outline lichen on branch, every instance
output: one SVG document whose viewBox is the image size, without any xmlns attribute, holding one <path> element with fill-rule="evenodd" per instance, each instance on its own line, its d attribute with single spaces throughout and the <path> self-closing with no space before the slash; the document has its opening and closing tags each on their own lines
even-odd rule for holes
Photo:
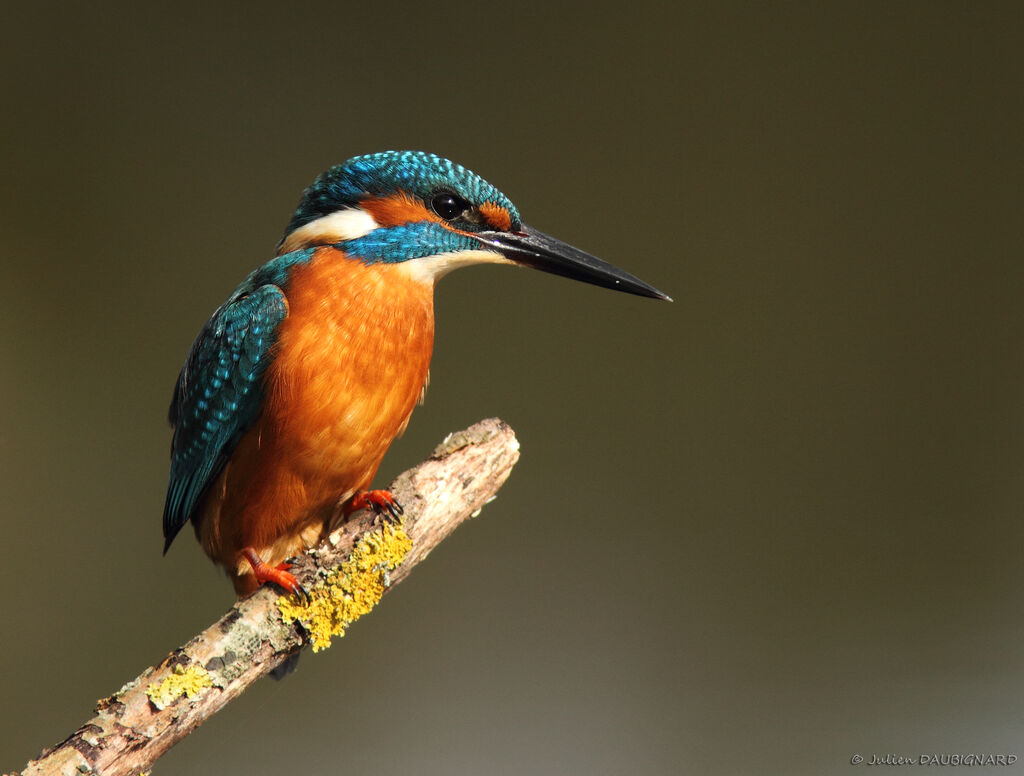
<svg viewBox="0 0 1024 776">
<path fill-rule="evenodd" d="M 329 648 L 333 636 L 344 636 L 346 630 L 353 622 L 373 609 L 391 584 L 390 573 L 400 565 L 412 547 L 412 541 L 405 530 L 403 521 L 394 526 L 387 524 L 362 536 L 356 543 L 348 559 L 338 567 L 325 572 L 321 578 L 307 588 L 308 600 L 304 602 L 299 596 L 292 594 L 278 598 L 276 603 L 285 623 L 299 622 L 307 632 L 314 652 Z"/>
</svg>

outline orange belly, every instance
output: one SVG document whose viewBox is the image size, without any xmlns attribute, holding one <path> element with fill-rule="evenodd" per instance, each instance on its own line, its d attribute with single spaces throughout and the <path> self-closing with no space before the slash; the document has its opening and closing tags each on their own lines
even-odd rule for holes
<svg viewBox="0 0 1024 776">
<path fill-rule="evenodd" d="M 404 429 L 426 383 L 433 340 L 433 287 L 409 276 L 399 264 L 362 264 L 331 248 L 321 248 L 309 263 L 295 268 L 285 289 L 290 314 L 280 325 L 273 361 L 266 374 L 263 415 L 241 439 L 228 463 L 207 494 L 196 532 L 206 553 L 229 571 L 240 594 L 256 587 L 249 564 L 238 556 L 243 547 L 252 547 L 265 562 L 275 565 L 317 543 L 355 493 L 368 488 L 389 445 Z"/>
</svg>

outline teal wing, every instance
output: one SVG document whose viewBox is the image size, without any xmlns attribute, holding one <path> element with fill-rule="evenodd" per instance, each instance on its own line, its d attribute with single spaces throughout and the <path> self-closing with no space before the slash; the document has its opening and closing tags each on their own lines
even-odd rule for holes
<svg viewBox="0 0 1024 776">
<path fill-rule="evenodd" d="M 278 326 L 287 315 L 288 308 L 284 293 L 276 284 L 266 284 L 247 291 L 240 291 L 214 313 L 194 342 L 178 378 L 169 412 L 169 420 L 174 429 L 171 454 L 170 476 L 163 517 L 165 553 L 182 527 L 196 516 L 196 511 L 206 491 L 223 469 L 242 436 L 261 415 L 263 400 L 263 375 L 272 359 L 271 349 L 276 339 Z"/>
</svg>

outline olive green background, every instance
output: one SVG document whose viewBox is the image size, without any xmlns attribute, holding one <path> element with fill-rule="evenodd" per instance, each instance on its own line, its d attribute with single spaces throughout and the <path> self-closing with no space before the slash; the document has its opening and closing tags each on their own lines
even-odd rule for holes
<svg viewBox="0 0 1024 776">
<path fill-rule="evenodd" d="M 359 153 L 390 148 L 429 149 L 468 165 L 509 194 L 528 222 L 630 270 L 675 297 L 671 306 L 508 267 L 469 268 L 445 279 L 437 290 L 437 342 L 429 397 L 386 460 L 381 481 L 421 459 L 447 432 L 496 414 L 518 430 L 523 458 L 496 502 L 454 536 L 327 654 L 305 655 L 296 676 L 260 683 L 159 761 L 156 773 L 678 774 L 848 774 L 852 755 L 1024 754 L 1024 385 L 1021 236 L 1024 13 L 1018 3 L 601 4 L 424 4 L 418 13 L 397 4 L 241 3 L 234 8 L 41 3 L 3 9 L 0 348 L 0 521 L 4 549 L 0 768 L 14 769 L 85 721 L 94 703 L 218 617 L 233 601 L 230 586 L 185 532 L 164 559 L 160 523 L 170 434 L 163 418 L 177 372 L 195 332 L 244 275 L 270 256 L 301 190 L 321 169 Z"/>
</svg>

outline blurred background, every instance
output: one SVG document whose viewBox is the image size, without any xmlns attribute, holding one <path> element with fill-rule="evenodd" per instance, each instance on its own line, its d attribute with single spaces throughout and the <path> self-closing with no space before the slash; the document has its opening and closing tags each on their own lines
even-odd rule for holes
<svg viewBox="0 0 1024 776">
<path fill-rule="evenodd" d="M 91 717 L 93 704 L 219 617 L 232 603 L 231 587 L 185 531 L 164 559 L 160 526 L 170 434 L 164 418 L 177 371 L 199 326 L 250 270 L 270 257 L 302 189 L 323 169 L 356 154 L 391 148 L 425 148 L 464 163 L 506 191 L 530 223 L 630 270 L 676 298 L 670 306 L 527 271 L 478 267 L 448 276 L 437 289 L 437 342 L 428 401 L 386 459 L 380 483 L 423 458 L 446 433 L 496 414 L 517 429 L 523 457 L 497 501 L 453 536 L 329 652 L 305 658 L 286 682 L 262 681 L 160 760 L 156 773 L 847 774 L 852 756 L 988 753 L 1024 755 L 1024 385 L 1021 238 L 1024 14 L 1019 3 L 611 4 L 423 7 L 307 2 L 293 9 L 269 1 L 228 10 L 196 5 L 8 4 L 3 11 L 0 347 L 0 475 L 5 604 L 0 633 L 0 769 L 15 769 Z"/>
</svg>

